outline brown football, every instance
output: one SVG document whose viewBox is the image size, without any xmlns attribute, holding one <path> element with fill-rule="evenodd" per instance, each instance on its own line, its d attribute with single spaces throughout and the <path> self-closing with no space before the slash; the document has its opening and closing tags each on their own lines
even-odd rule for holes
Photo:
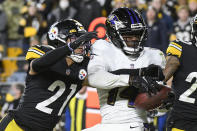
<svg viewBox="0 0 197 131">
<path fill-rule="evenodd" d="M 168 87 L 163 85 L 158 85 L 162 88 L 161 89 L 158 93 L 157 91 L 157 94 L 153 94 L 150 96 L 149 97 L 148 93 L 142 93 L 138 94 L 136 98 L 134 103 L 137 108 L 139 108 L 149 111 L 147 110 L 152 110 L 158 107 L 162 104 L 162 101 L 166 99 L 168 96 L 168 94 L 171 90 L 172 89 Z"/>
</svg>

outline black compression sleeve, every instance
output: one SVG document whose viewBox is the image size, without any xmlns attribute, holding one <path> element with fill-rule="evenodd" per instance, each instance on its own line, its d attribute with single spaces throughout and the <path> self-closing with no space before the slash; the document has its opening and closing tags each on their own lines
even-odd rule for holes
<svg viewBox="0 0 197 131">
<path fill-rule="evenodd" d="M 139 76 L 139 69 L 118 69 L 120 70 L 111 71 L 110 73 L 117 75 L 126 74 L 134 76 Z"/>
<path fill-rule="evenodd" d="M 72 53 L 68 46 L 62 46 L 64 47 L 60 47 L 54 50 L 52 50 L 48 52 L 44 55 L 43 56 L 32 61 L 32 67 L 35 72 L 39 72 L 49 68 L 49 67 L 53 65 L 61 59 L 68 55 L 70 55 Z"/>
</svg>

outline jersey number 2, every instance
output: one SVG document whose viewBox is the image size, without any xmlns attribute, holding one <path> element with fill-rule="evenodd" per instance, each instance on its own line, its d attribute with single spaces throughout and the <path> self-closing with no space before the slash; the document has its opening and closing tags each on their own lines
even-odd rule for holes
<svg viewBox="0 0 197 131">
<path fill-rule="evenodd" d="M 48 107 L 47 106 L 54 102 L 63 94 L 66 89 L 66 85 L 64 84 L 65 83 L 59 80 L 58 80 L 54 82 L 48 87 L 48 90 L 53 92 L 57 87 L 59 87 L 58 91 L 52 96 L 48 99 L 37 104 L 35 108 L 39 110 L 48 114 L 51 114 L 53 110 L 54 109 L 52 109 Z M 71 91 L 67 97 L 67 98 L 64 102 L 59 111 L 58 116 L 60 116 L 62 114 L 63 110 L 65 107 L 67 103 L 75 92 L 76 90 L 77 85 L 76 84 L 72 84 L 70 88 L 71 90 Z"/>
<path fill-rule="evenodd" d="M 186 90 L 183 94 L 180 95 L 179 100 L 185 102 L 194 104 L 195 102 L 195 98 L 191 98 L 189 97 L 192 93 L 196 91 L 197 87 L 197 80 L 195 80 L 195 81 L 191 86 L 190 88 Z M 197 72 L 193 72 L 191 73 L 187 76 L 186 81 L 191 83 L 194 77 L 195 78 L 197 79 Z"/>
</svg>

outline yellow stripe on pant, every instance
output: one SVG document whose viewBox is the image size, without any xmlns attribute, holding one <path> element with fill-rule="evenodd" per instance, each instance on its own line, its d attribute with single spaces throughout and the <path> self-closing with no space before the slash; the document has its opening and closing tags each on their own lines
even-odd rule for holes
<svg viewBox="0 0 197 131">
<path fill-rule="evenodd" d="M 16 123 L 14 119 L 13 120 L 9 122 L 9 123 L 4 131 L 25 131 L 19 127 Z"/>
<path fill-rule="evenodd" d="M 172 131 L 186 131 L 184 130 L 179 129 L 175 128 L 172 128 Z"/>
</svg>

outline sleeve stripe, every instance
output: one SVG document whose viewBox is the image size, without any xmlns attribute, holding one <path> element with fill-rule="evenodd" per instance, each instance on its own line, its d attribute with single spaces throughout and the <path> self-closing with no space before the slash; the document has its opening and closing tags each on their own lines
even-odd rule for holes
<svg viewBox="0 0 197 131">
<path fill-rule="evenodd" d="M 42 50 L 43 53 L 40 52 L 34 49 L 31 48 L 27 51 L 29 52 L 33 52 L 41 56 L 43 56 L 45 54 Z"/>
<path fill-rule="evenodd" d="M 181 51 L 176 48 L 175 48 L 171 46 L 170 45 L 167 49 L 166 54 L 171 53 L 169 54 L 176 55 L 180 58 L 182 53 Z"/>
<path fill-rule="evenodd" d="M 169 44 L 169 47 L 173 47 L 182 52 L 182 46 L 181 48 L 173 44 Z"/>
<path fill-rule="evenodd" d="M 34 59 L 39 58 L 42 56 L 34 52 L 28 51 L 27 55 L 26 56 L 26 60 Z"/>
<path fill-rule="evenodd" d="M 45 52 L 37 48 L 33 47 L 29 48 L 32 49 L 39 51 L 40 53 L 45 54 Z"/>
<path fill-rule="evenodd" d="M 169 43 L 172 44 L 182 49 L 182 46 L 174 42 Z"/>
</svg>

